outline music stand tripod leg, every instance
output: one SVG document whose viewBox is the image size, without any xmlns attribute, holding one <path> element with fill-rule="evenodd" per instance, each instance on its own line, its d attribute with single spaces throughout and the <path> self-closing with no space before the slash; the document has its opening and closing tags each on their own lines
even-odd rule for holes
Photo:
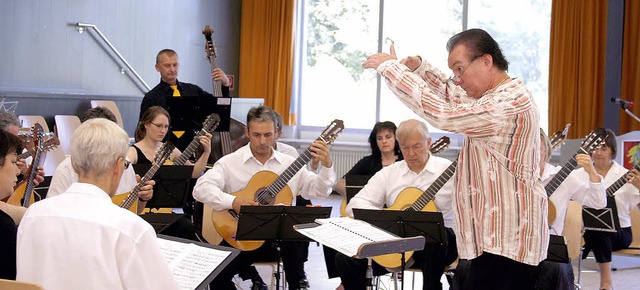
<svg viewBox="0 0 640 290">
<path fill-rule="evenodd" d="M 277 253 L 277 259 L 276 264 L 277 262 L 276 269 L 276 273 L 274 273 L 276 281 L 276 290 L 279 290 L 280 288 L 280 279 L 281 275 L 280 271 L 281 271 L 280 267 L 281 257 L 281 250 L 280 245 L 278 241 L 274 241 Z M 284 283 L 282 288 L 283 290 L 284 288 Z"/>
<path fill-rule="evenodd" d="M 369 290 L 373 290 L 373 277 L 372 262 L 372 258 L 368 256 L 367 261 L 366 280 L 366 289 Z"/>
</svg>

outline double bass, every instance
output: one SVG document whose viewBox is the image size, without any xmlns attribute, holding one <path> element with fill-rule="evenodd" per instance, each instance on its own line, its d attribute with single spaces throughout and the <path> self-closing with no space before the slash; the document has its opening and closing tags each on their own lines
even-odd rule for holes
<svg viewBox="0 0 640 290">
<path fill-rule="evenodd" d="M 233 152 L 248 143 L 249 141 L 245 134 L 245 125 L 241 122 L 235 119 L 231 118 L 230 121 L 229 131 L 217 132 L 213 132 L 212 141 L 212 150 L 209 159 L 208 164 L 213 164 L 223 156 Z M 205 46 L 206 56 L 210 63 L 212 73 L 217 67 L 216 63 L 217 51 L 214 42 L 212 39 L 213 29 L 207 24 L 202 32 L 205 37 Z M 213 88 L 214 96 L 218 97 L 229 97 L 227 96 L 223 96 L 221 80 L 213 80 Z"/>
<path fill-rule="evenodd" d="M 245 125 L 237 120 L 230 118 L 229 127 L 229 131 L 217 132 L 212 132 L 211 152 L 207 164 L 212 165 L 223 156 L 231 153 L 250 142 L 245 133 Z M 211 218 L 213 209 L 206 205 L 202 205 L 202 235 L 209 243 L 218 245 L 223 239 L 214 228 Z M 217 68 L 216 61 L 217 53 L 216 48 L 212 39 L 213 29 L 207 24 L 202 32 L 205 37 L 205 48 L 206 56 L 211 64 L 211 73 Z M 213 92 L 215 97 L 228 97 L 223 95 L 221 81 L 213 80 Z M 196 208 L 196 212 L 200 212 L 200 208 Z"/>
</svg>

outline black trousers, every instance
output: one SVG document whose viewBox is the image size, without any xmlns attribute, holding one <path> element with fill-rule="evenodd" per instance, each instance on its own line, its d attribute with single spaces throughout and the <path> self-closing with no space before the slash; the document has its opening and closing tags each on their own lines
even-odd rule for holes
<svg viewBox="0 0 640 290">
<path fill-rule="evenodd" d="M 611 262 L 612 256 L 612 251 L 628 248 L 632 241 L 632 236 L 631 227 L 623 228 L 614 233 L 589 230 L 585 231 L 584 236 L 585 243 L 582 258 L 586 258 L 592 249 L 597 263 L 604 263 Z"/>
<path fill-rule="evenodd" d="M 252 264 L 256 262 L 275 261 L 277 258 L 277 251 L 273 242 L 265 242 L 265 244 L 253 251 L 243 251 L 215 278 L 211 284 L 217 290 L 232 290 L 236 288 L 232 280 L 233 276 L 250 268 Z M 303 276 L 304 252 L 303 250 L 306 245 L 301 242 L 280 242 L 280 254 L 283 262 L 284 270 L 289 289 L 299 289 L 299 283 Z M 220 244 L 223 246 L 230 246 L 224 241 Z"/>
<path fill-rule="evenodd" d="M 505 257 L 484 252 L 479 256 L 469 261 L 467 277 L 460 289 L 502 289 L 506 290 L 515 289 L 534 289 L 536 272 L 537 266 L 533 266 L 518 262 Z M 458 266 L 460 269 L 460 262 Z"/>
<path fill-rule="evenodd" d="M 457 257 L 457 252 L 455 235 L 452 229 L 446 228 L 447 245 L 438 245 L 427 243 L 424 250 L 415 252 L 413 256 L 415 261 L 414 266 L 420 268 L 423 274 L 423 289 L 443 289 L 440 280 L 446 266 L 450 265 Z M 357 290 L 366 289 L 366 282 L 367 259 L 359 259 L 348 257 L 341 253 L 337 253 L 335 260 L 335 265 L 340 277 L 345 290 Z M 378 276 L 389 272 L 386 269 L 374 262 L 372 265 L 374 275 Z"/>
<path fill-rule="evenodd" d="M 535 284 L 534 288 L 537 290 L 574 290 L 574 275 L 572 265 L 568 263 L 559 263 L 546 261 L 542 261 L 537 267 L 535 275 Z M 468 277 L 471 265 L 471 261 L 466 259 L 460 259 L 455 270 L 453 282 L 450 288 L 452 290 L 465 289 L 469 289 L 469 284 Z M 482 289 L 482 287 L 477 287 L 474 289 Z"/>
</svg>

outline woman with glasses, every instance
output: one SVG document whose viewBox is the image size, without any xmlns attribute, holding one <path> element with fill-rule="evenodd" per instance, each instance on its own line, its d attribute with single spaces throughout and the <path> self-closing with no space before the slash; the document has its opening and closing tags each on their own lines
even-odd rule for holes
<svg viewBox="0 0 640 290">
<path fill-rule="evenodd" d="M 170 117 L 168 112 L 163 108 L 159 106 L 152 106 L 143 113 L 142 117 L 138 123 L 135 133 L 135 138 L 136 142 L 133 146 L 129 148 L 127 155 L 128 159 L 134 164 L 152 164 L 155 158 L 156 152 L 161 145 L 163 140 L 168 132 L 170 127 Z M 198 137 L 201 144 L 204 150 L 202 154 L 195 163 L 188 161 L 184 165 L 193 165 L 194 169 L 192 175 L 193 178 L 198 178 L 205 170 L 207 161 L 211 152 L 211 133 L 206 134 Z M 182 153 L 179 149 L 174 149 L 169 158 L 171 160 L 177 159 Z"/>
</svg>

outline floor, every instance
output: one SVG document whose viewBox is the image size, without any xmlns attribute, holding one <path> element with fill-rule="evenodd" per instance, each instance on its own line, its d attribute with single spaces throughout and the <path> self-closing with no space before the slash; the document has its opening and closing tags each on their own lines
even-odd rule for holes
<svg viewBox="0 0 640 290">
<path fill-rule="evenodd" d="M 311 242 L 309 254 L 309 259 L 305 266 L 305 270 L 308 276 L 310 283 L 311 289 L 326 290 L 334 290 L 340 283 L 339 279 L 328 279 L 324 259 L 322 248 Z M 636 289 L 640 290 L 640 258 L 624 256 L 614 255 L 613 262 L 613 266 L 621 269 L 619 270 L 613 272 L 613 276 L 615 289 Z M 587 259 L 583 261 L 583 271 L 581 277 L 581 283 L 582 289 L 589 290 L 598 289 L 599 283 L 599 277 L 595 260 L 591 259 Z M 339 208 L 341 201 L 341 197 L 337 195 L 332 195 L 326 200 L 314 201 L 314 205 L 329 206 L 333 206 L 332 216 L 339 216 Z M 413 277 L 415 279 L 414 289 L 422 289 L 421 274 L 418 272 L 413 274 L 407 272 L 404 283 L 404 289 L 412 289 Z M 269 283 L 272 276 L 272 267 L 269 265 L 258 265 L 258 269 L 265 282 Z M 401 284 L 394 288 L 393 280 L 388 275 L 380 279 L 380 289 L 402 289 Z M 250 284 L 246 282 L 239 282 L 239 289 L 250 289 Z M 442 281 L 445 289 L 448 289 L 448 285 L 443 275 Z M 577 278 L 577 261 L 574 265 L 574 272 Z M 638 267 L 634 269 L 622 269 L 628 267 Z M 273 285 L 270 289 L 276 289 Z"/>
</svg>

